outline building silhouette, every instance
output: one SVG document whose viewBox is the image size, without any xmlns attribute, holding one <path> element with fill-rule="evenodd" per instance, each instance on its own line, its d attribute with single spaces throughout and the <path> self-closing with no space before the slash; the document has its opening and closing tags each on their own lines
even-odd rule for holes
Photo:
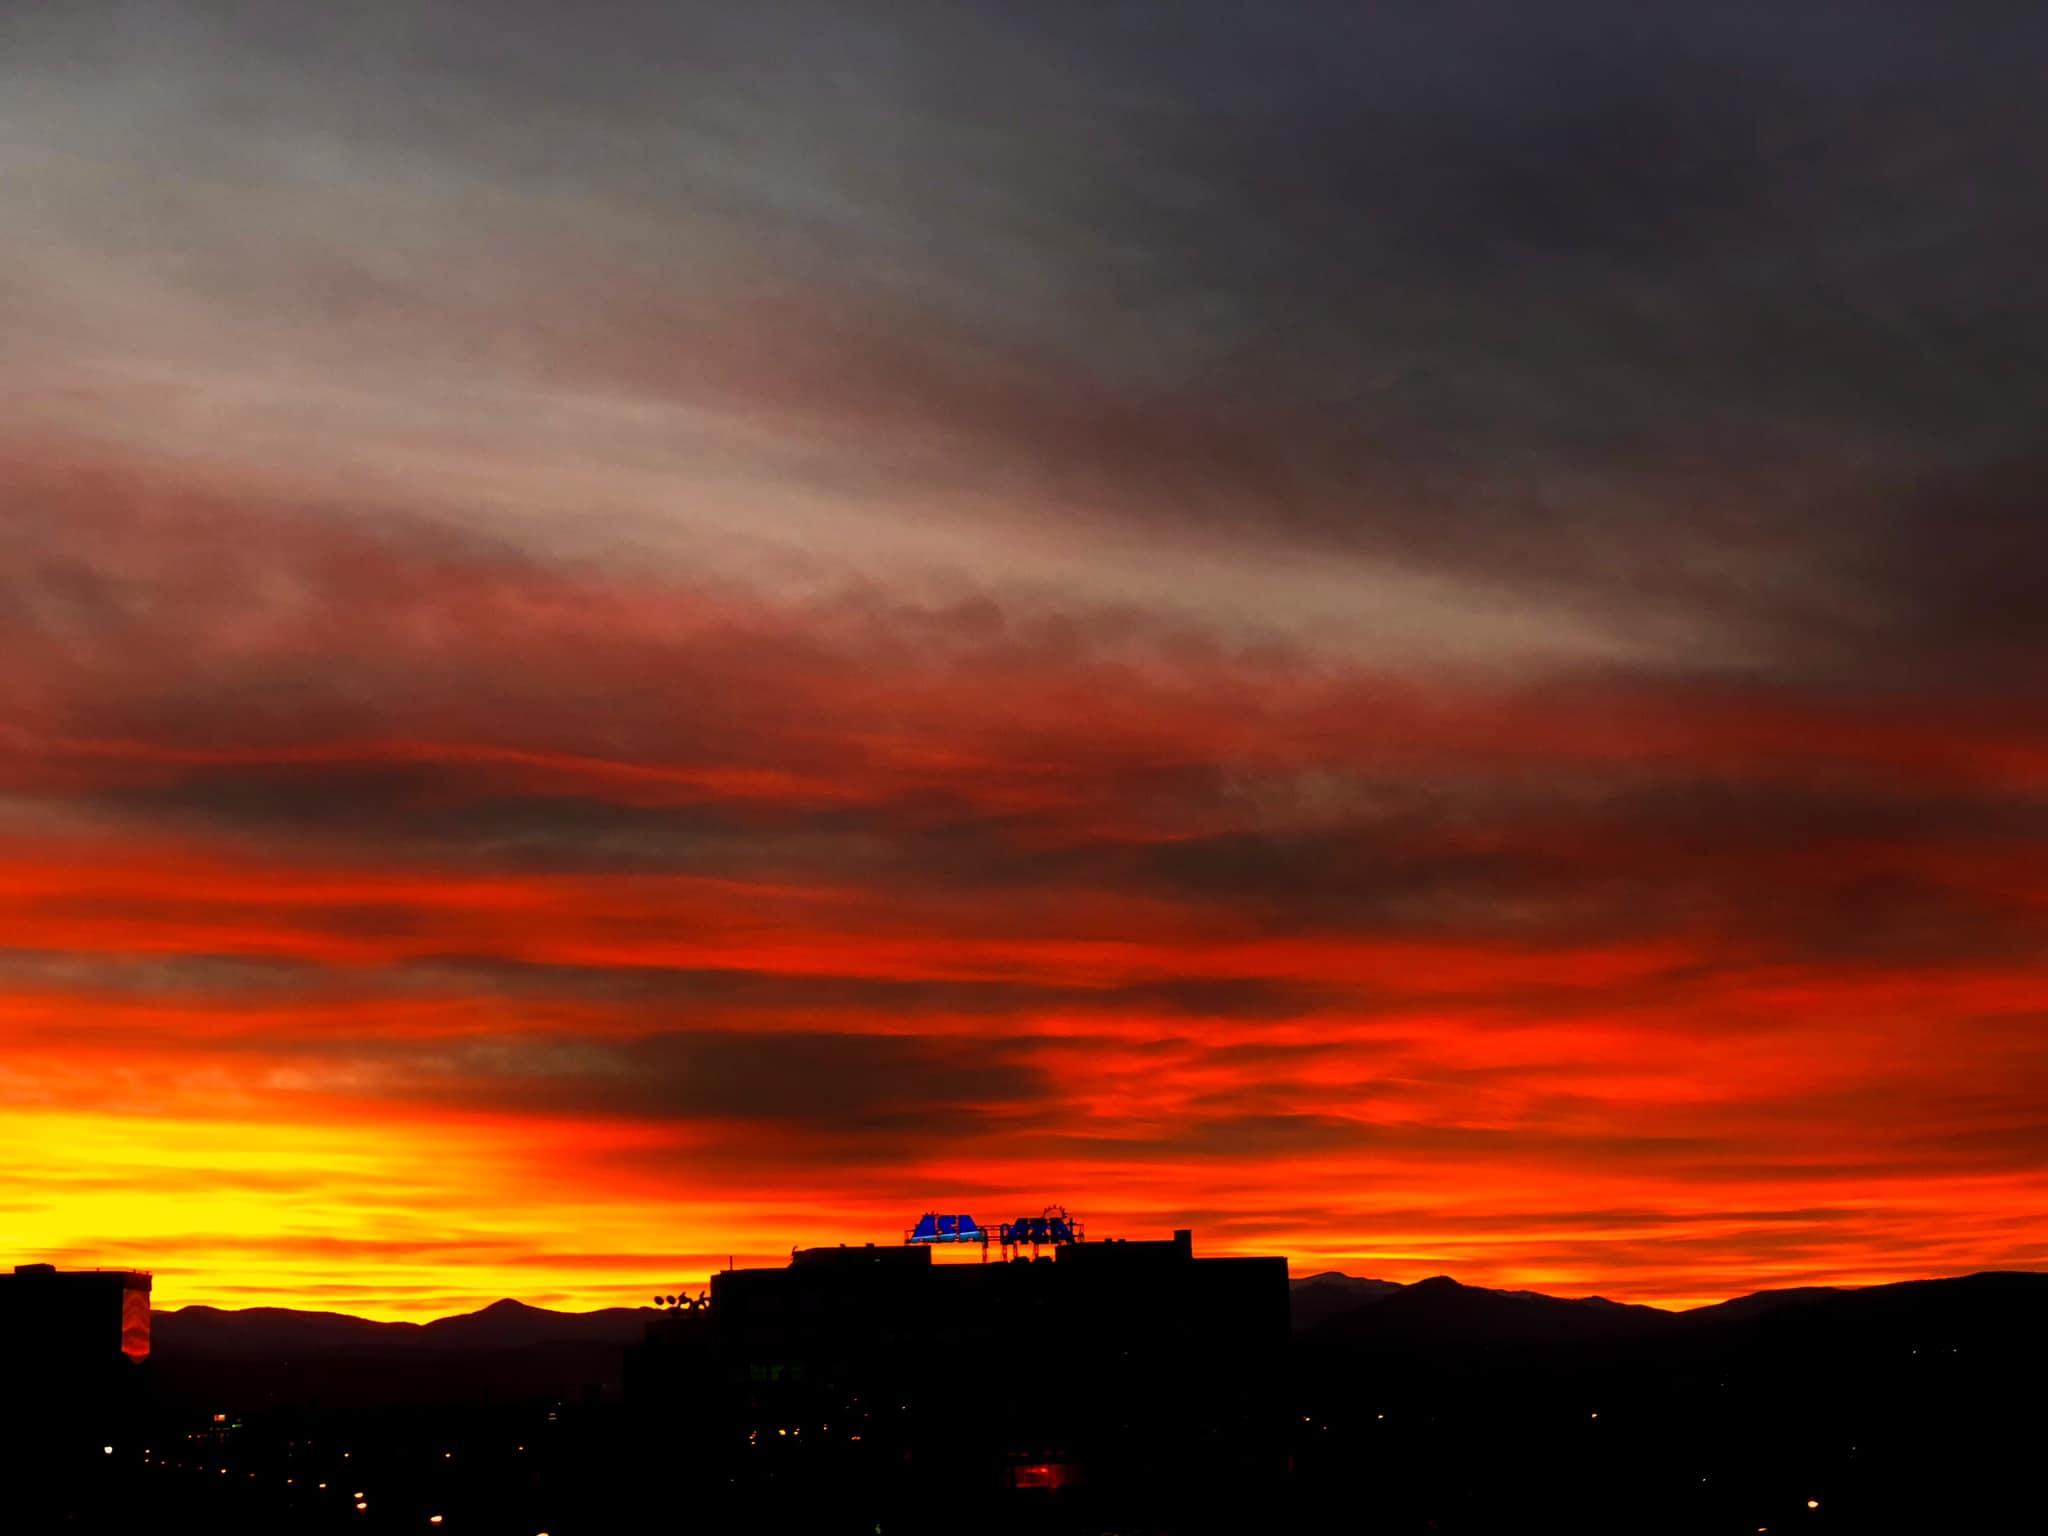
<svg viewBox="0 0 2048 1536">
<path fill-rule="evenodd" d="M 62 1271 L 49 1264 L 30 1263 L 0 1274 L 0 1447 L 37 1473 L 19 1492 L 18 1510 L 25 1518 L 69 1525 L 105 1508 L 135 1460 L 144 1407 L 150 1339 L 150 1274 L 115 1270 Z"/>
<path fill-rule="evenodd" d="M 18 1264 L 11 1274 L 0 1274 L 0 1344 L 15 1371 L 41 1367 L 65 1380 L 118 1370 L 123 1361 L 136 1365 L 147 1359 L 150 1348 L 150 1296 L 153 1278 L 148 1273 L 118 1270 L 61 1271 L 46 1263 Z"/>
<path fill-rule="evenodd" d="M 1253 1505 L 1276 1489 L 1285 1473 L 1284 1378 L 1289 1338 L 1287 1267 L 1284 1258 L 1196 1258 L 1188 1230 L 1163 1241 L 1080 1241 L 1061 1219 L 1068 1236 L 1043 1252 L 982 1263 L 935 1264 L 929 1242 L 797 1250 L 786 1268 L 731 1270 L 712 1277 L 709 1306 L 657 1317 L 628 1386 L 637 1400 L 674 1404 L 679 1439 L 719 1447 L 734 1485 L 768 1496 L 890 1511 L 900 1523 L 932 1525 L 935 1511 L 1017 1521 L 1138 1508 L 1170 1515 L 1178 1504 L 1206 1514 Z"/>
</svg>

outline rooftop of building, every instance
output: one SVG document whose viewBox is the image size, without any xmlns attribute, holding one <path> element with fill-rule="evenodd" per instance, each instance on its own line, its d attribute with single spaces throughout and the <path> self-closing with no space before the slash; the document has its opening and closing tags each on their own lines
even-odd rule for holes
<svg viewBox="0 0 2048 1536">
<path fill-rule="evenodd" d="M 34 1283 L 79 1282 L 107 1285 L 117 1283 L 124 1289 L 150 1290 L 153 1282 L 153 1275 L 146 1271 L 107 1268 L 61 1269 L 47 1262 L 16 1263 L 11 1273 L 0 1273 L 0 1284 L 15 1281 Z"/>
</svg>

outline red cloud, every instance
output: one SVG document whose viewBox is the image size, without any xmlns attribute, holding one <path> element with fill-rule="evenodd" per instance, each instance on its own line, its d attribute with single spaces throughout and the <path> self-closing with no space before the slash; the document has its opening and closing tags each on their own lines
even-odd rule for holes
<svg viewBox="0 0 2048 1536">
<path fill-rule="evenodd" d="M 119 481 L 56 492 L 9 592 L 0 862 L 0 1098 L 16 1130 L 0 1191 L 41 1250 L 156 1264 L 176 1300 L 300 1296 L 413 1312 L 502 1291 L 592 1303 L 795 1242 L 888 1235 L 941 1196 L 995 1219 L 1060 1196 L 1106 1231 L 1200 1222 L 1209 1241 L 1404 1278 L 1435 1271 L 1645 1299 L 1705 1299 L 1753 1285 L 2043 1262 L 2028 1216 L 2047 1192 L 2040 791 L 2048 750 L 2038 722 L 1997 710 L 1647 676 L 1399 679 L 1295 648 L 1236 650 L 1132 615 L 768 599 L 541 563 L 427 529 L 154 495 Z"/>
</svg>

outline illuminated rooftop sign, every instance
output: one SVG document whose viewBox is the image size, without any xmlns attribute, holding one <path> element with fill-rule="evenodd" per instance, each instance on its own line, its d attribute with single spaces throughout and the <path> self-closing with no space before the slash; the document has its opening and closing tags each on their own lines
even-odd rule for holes
<svg viewBox="0 0 2048 1536">
<path fill-rule="evenodd" d="M 987 1232 L 979 1226 L 970 1214 L 940 1214 L 928 1212 L 921 1217 L 916 1226 L 905 1236 L 909 1244 L 941 1244 L 974 1243 L 986 1246 L 989 1240 Z"/>
</svg>

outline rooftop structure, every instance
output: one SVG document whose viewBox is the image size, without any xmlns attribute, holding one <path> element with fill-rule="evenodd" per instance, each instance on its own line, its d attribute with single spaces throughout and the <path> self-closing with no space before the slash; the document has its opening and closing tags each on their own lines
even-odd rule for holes
<svg viewBox="0 0 2048 1536">
<path fill-rule="evenodd" d="M 1035 1252 L 1042 1247 L 1058 1247 L 1080 1243 L 1083 1239 L 1083 1233 L 1079 1223 L 1072 1220 L 1063 1206 L 1048 1206 L 1039 1216 L 1021 1216 L 1015 1221 L 1003 1224 L 999 1232 L 1000 1243 L 1007 1255 L 1028 1246 Z"/>
<path fill-rule="evenodd" d="M 988 1244 L 988 1234 L 969 1214 L 942 1214 L 926 1212 L 905 1236 L 906 1245 L 941 1245 L 979 1243 L 985 1250 Z"/>
</svg>

